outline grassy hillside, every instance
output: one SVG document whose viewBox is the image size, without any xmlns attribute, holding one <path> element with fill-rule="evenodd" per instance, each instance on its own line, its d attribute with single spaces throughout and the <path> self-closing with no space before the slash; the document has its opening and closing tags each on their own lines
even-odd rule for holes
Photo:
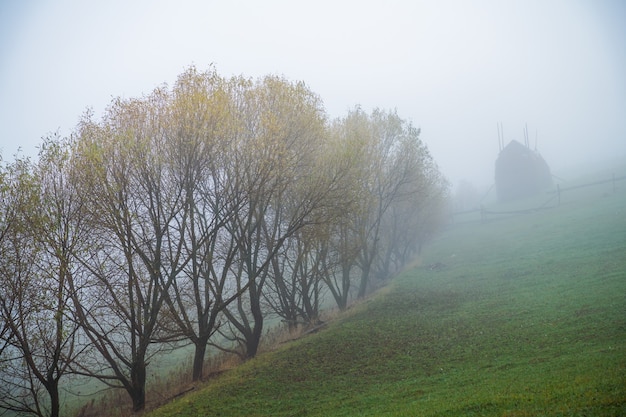
<svg viewBox="0 0 626 417">
<path fill-rule="evenodd" d="M 518 216 L 502 217 L 489 222 L 465 222 L 452 227 L 427 249 L 420 263 L 397 278 L 393 283 L 371 299 L 356 306 L 317 334 L 312 334 L 247 363 L 149 415 L 153 417 L 210 415 L 215 416 L 606 416 L 626 416 L 626 183 L 613 194 L 587 189 L 584 195 L 570 195 L 558 207 Z"/>
</svg>

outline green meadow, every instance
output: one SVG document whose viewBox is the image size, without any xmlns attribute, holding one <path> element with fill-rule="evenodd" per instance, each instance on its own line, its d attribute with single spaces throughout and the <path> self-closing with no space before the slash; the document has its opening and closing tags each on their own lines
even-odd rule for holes
<svg viewBox="0 0 626 417">
<path fill-rule="evenodd" d="M 594 187 L 564 194 L 560 205 L 524 214 L 463 219 L 450 226 L 424 252 L 419 261 L 370 298 L 359 303 L 329 322 L 323 330 L 283 345 L 213 379 L 201 387 L 148 414 L 152 417 L 179 416 L 622 416 L 626 415 L 626 180 L 615 190 Z"/>
</svg>

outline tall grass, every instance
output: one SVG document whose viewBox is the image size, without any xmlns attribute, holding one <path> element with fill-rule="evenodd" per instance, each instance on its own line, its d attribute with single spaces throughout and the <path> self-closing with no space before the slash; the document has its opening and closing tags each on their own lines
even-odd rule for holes
<svg viewBox="0 0 626 417">
<path fill-rule="evenodd" d="M 204 387 L 149 414 L 154 417 L 211 415 L 232 416 L 531 416 L 626 416 L 626 191 L 623 186 L 615 193 L 594 195 L 590 190 L 551 209 L 484 222 L 466 222 L 450 228 L 427 250 L 419 264 L 405 272 L 374 297 L 359 304 L 318 333 L 300 339 L 227 372 Z"/>
</svg>

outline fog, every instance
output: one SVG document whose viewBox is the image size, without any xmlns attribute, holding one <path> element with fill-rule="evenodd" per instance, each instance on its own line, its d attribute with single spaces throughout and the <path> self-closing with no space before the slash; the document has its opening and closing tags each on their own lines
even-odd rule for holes
<svg viewBox="0 0 626 417">
<path fill-rule="evenodd" d="M 137 97 L 163 83 L 171 83 L 191 63 L 202 69 L 213 63 L 220 74 L 256 77 L 271 73 L 303 81 L 323 99 L 330 118 L 344 116 L 350 107 L 397 109 L 399 115 L 422 129 L 422 137 L 445 175 L 455 184 L 463 178 L 480 186 L 493 184 L 494 164 L 498 151 L 497 123 L 503 123 L 505 141 L 523 141 L 523 128 L 528 125 L 531 146 L 536 146 L 553 170 L 626 155 L 626 3 L 620 0 L 418 1 L 323 1 L 300 3 L 285 1 L 106 1 L 33 1 L 0 2 L 0 147 L 4 159 L 11 159 L 19 146 L 25 155 L 35 155 L 41 137 L 55 131 L 68 135 L 88 106 L 99 116 L 113 97 Z"/>
</svg>

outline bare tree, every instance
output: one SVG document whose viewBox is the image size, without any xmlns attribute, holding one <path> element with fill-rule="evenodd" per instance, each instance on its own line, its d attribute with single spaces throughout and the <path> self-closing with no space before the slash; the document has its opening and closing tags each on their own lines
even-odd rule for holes
<svg viewBox="0 0 626 417">
<path fill-rule="evenodd" d="M 368 115 L 357 107 L 344 118 L 336 121 L 332 126 L 334 133 L 343 139 L 354 166 L 351 183 L 358 196 L 349 215 L 336 225 L 329 236 L 327 249 L 323 264 L 324 279 L 340 309 L 346 308 L 353 282 L 358 278 L 358 297 L 364 297 L 369 289 L 372 275 L 387 277 L 399 269 L 398 244 L 400 233 L 420 235 L 420 231 L 405 226 L 419 223 L 418 219 L 411 219 L 410 214 L 422 214 L 411 208 L 430 206 L 424 203 L 435 197 L 437 186 L 429 186 L 439 174 L 426 148 L 419 139 L 419 130 L 400 118 L 396 113 L 377 110 Z M 409 248 L 403 247 L 401 251 L 408 252 Z"/>
<path fill-rule="evenodd" d="M 320 303 L 323 293 L 321 267 L 321 262 L 323 258 L 323 249 L 318 246 L 321 242 L 310 235 L 316 227 L 311 227 L 299 231 L 289 238 L 280 252 L 272 259 L 269 271 L 270 277 L 268 289 L 263 295 L 265 300 L 271 311 L 287 323 L 291 332 L 301 325 L 319 324 Z"/>
<path fill-rule="evenodd" d="M 77 148 L 79 183 L 86 198 L 87 215 L 92 228 L 93 247 L 78 258 L 89 274 L 71 281 L 78 319 L 93 349 L 76 370 L 82 374 L 95 377 L 111 387 L 126 389 L 133 403 L 133 411 L 141 411 L 145 405 L 146 371 L 150 358 L 156 351 L 153 341 L 158 335 L 162 310 L 173 282 L 187 264 L 184 245 L 188 217 L 184 210 L 186 198 L 183 189 L 175 180 L 171 162 L 173 157 L 168 146 L 167 105 L 168 93 L 163 89 L 157 89 L 150 96 L 135 100 L 115 100 L 100 124 L 94 123 L 87 116 L 80 127 L 80 140 Z M 86 296 L 82 302 L 77 299 L 81 293 Z"/>
<path fill-rule="evenodd" d="M 362 168 L 359 162 L 359 146 L 331 129 L 327 131 L 322 146 L 318 150 L 313 169 L 307 174 L 308 181 L 306 187 L 312 187 L 307 191 L 326 198 L 318 201 L 318 207 L 312 214 L 310 225 L 300 229 L 287 239 L 284 247 L 276 258 L 272 259 L 270 271 L 270 287 L 264 296 L 272 310 L 293 328 L 302 323 L 307 325 L 318 323 L 320 304 L 325 293 L 329 288 L 338 305 L 343 309 L 347 306 L 349 291 L 349 270 L 345 276 L 339 267 L 342 261 L 349 265 L 354 263 L 356 252 L 340 247 L 342 243 L 339 239 L 342 235 L 337 231 L 349 227 L 350 219 L 360 205 L 359 180 Z M 299 200 L 307 197 L 296 194 L 291 199 Z M 341 282 L 336 281 L 339 275 Z"/>
<path fill-rule="evenodd" d="M 369 118 L 358 106 L 344 118 L 335 120 L 331 126 L 331 132 L 335 140 L 336 154 L 341 156 L 349 168 L 349 173 L 344 180 L 348 186 L 344 196 L 353 203 L 349 209 L 343 211 L 343 216 L 339 216 L 336 221 L 327 225 L 328 230 L 326 243 L 322 244 L 323 254 L 321 272 L 325 283 L 328 287 L 338 307 L 342 310 L 347 309 L 353 290 L 357 261 L 365 240 L 365 222 L 373 201 L 369 189 L 374 179 L 372 169 L 372 159 L 377 156 L 373 152 L 372 144 L 373 140 Z"/>
<path fill-rule="evenodd" d="M 376 110 L 369 116 L 358 108 L 328 126 L 320 99 L 303 84 L 271 76 L 255 81 L 240 77 L 224 79 L 211 70 L 200 74 L 192 67 L 182 74 L 171 91 L 164 86 L 139 99 L 114 99 L 100 122 L 85 114 L 73 140 L 46 139 L 37 165 L 23 158 L 0 170 L 0 282 L 8 290 L 0 294 L 0 408 L 52 417 L 59 415 L 59 380 L 69 372 L 96 378 L 108 386 L 126 390 L 137 412 L 145 408 L 147 371 L 151 358 L 163 349 L 190 342 L 194 347 L 192 379 L 201 379 L 208 345 L 238 352 L 244 359 L 257 355 L 266 316 L 271 310 L 292 326 L 319 321 L 319 308 L 325 285 L 341 309 L 346 308 L 358 279 L 358 297 L 366 295 L 373 275 L 385 277 L 398 270 L 433 232 L 446 187 L 419 136 L 419 131 L 393 113 Z M 212 340 L 216 332 L 232 343 Z"/>
<path fill-rule="evenodd" d="M 261 337 L 265 313 L 262 303 L 264 287 L 270 275 L 271 262 L 280 254 L 286 241 L 304 227 L 321 221 L 322 213 L 330 210 L 330 196 L 337 197 L 338 190 L 336 178 L 331 175 L 317 175 L 315 170 L 320 167 L 315 165 L 325 138 L 323 111 L 319 100 L 303 83 L 290 83 L 278 77 L 267 77 L 256 83 L 246 95 L 247 108 L 242 125 L 247 128 L 242 136 L 236 157 L 237 165 L 235 170 L 242 192 L 246 195 L 245 203 L 227 225 L 228 232 L 234 237 L 238 253 L 231 271 L 238 291 L 246 288 L 245 296 L 238 298 L 234 307 L 224 310 L 237 343 L 243 348 L 243 356 L 248 358 L 256 355 Z"/>
<path fill-rule="evenodd" d="M 25 160 L 17 160 L 10 169 L 14 182 L 3 197 L 4 204 L 12 204 L 13 208 L 3 207 L 5 225 L 2 242 L 2 264 L 0 268 L 0 280 L 4 289 L 0 296 L 0 314 L 8 330 L 2 362 L 4 366 L 0 388 L 0 408 L 21 413 L 55 417 L 60 415 L 59 381 L 68 373 L 77 353 L 76 344 L 77 327 L 73 316 L 74 310 L 68 283 L 76 268 L 72 253 L 81 245 L 85 235 L 80 219 L 81 202 L 70 181 L 70 163 L 69 142 L 55 137 L 44 140 L 38 164 L 32 168 Z"/>
<path fill-rule="evenodd" d="M 398 198 L 394 200 L 382 221 L 380 257 L 376 265 L 376 276 L 381 279 L 389 278 L 398 272 L 417 255 L 421 252 L 422 247 L 441 227 L 445 218 L 448 195 L 448 184 L 439 171 L 426 148 L 415 134 L 414 140 L 407 142 L 403 148 L 403 153 L 410 162 L 411 169 L 408 173 L 408 180 L 400 188 Z"/>
<path fill-rule="evenodd" d="M 188 260 L 179 277 L 173 281 L 169 296 L 166 300 L 173 326 L 169 326 L 164 338 L 189 340 L 194 346 L 192 377 L 194 381 L 202 378 L 203 368 L 208 342 L 220 326 L 219 314 L 232 302 L 238 298 L 245 289 L 234 291 L 230 285 L 230 271 L 237 253 L 236 243 L 224 226 L 240 210 L 244 197 L 233 174 L 232 145 L 238 135 L 237 116 L 243 103 L 237 101 L 239 90 L 248 83 L 239 77 L 228 81 L 220 77 L 213 71 L 198 73 L 193 67 L 180 76 L 174 88 L 170 116 L 172 133 L 170 137 L 171 146 L 177 150 L 178 175 L 173 179 L 180 184 L 185 196 L 184 209 L 186 215 L 184 249 Z"/>
<path fill-rule="evenodd" d="M 393 202 L 398 196 L 403 184 L 409 180 L 407 173 L 411 168 L 402 148 L 403 122 L 395 113 L 388 114 L 376 109 L 369 118 L 371 132 L 370 153 L 369 177 L 366 188 L 368 198 L 365 199 L 367 205 L 363 212 L 359 226 L 361 247 L 357 261 L 361 274 L 358 295 L 360 299 L 366 295 L 370 281 L 372 266 L 378 254 L 380 246 L 381 228 L 383 217 Z"/>
</svg>

